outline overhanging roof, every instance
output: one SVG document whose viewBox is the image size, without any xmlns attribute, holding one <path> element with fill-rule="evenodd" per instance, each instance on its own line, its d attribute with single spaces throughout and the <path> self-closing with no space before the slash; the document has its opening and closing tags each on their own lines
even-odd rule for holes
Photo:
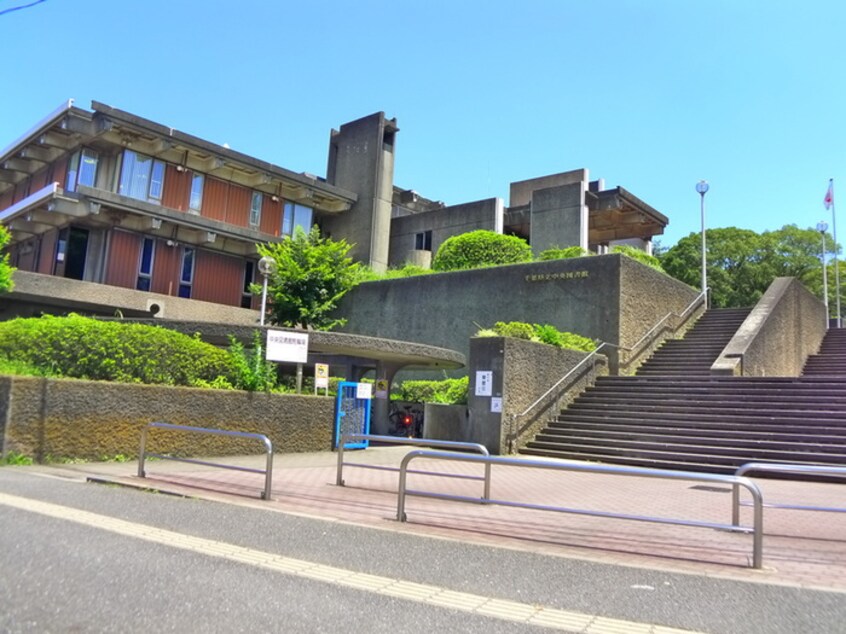
<svg viewBox="0 0 846 634">
<path fill-rule="evenodd" d="M 589 210 L 589 243 L 595 244 L 618 240 L 633 238 L 649 239 L 654 236 L 663 234 L 664 229 L 669 222 L 668 218 L 640 199 L 621 187 L 597 192 L 586 192 L 586 198 Z"/>
</svg>

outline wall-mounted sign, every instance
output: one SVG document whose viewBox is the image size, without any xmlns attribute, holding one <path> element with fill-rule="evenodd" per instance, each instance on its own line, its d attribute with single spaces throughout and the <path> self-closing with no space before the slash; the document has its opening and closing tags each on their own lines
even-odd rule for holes
<svg viewBox="0 0 846 634">
<path fill-rule="evenodd" d="M 388 399 L 388 379 L 378 379 L 375 383 L 375 392 L 374 396 L 378 399 Z"/>
<path fill-rule="evenodd" d="M 356 399 L 372 399 L 372 383 L 357 383 L 356 392 Z"/>
<path fill-rule="evenodd" d="M 491 404 L 490 411 L 493 413 L 502 413 L 502 397 L 491 397 Z"/>
<path fill-rule="evenodd" d="M 267 330 L 266 359 L 272 361 L 295 363 L 306 363 L 308 355 L 308 334 L 285 331 Z"/>
<path fill-rule="evenodd" d="M 475 394 L 477 396 L 492 396 L 492 371 L 476 371 Z"/>
</svg>

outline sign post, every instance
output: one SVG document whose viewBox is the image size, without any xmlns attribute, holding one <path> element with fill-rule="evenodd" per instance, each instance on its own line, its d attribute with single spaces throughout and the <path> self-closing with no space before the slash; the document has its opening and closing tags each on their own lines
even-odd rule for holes
<svg viewBox="0 0 846 634">
<path fill-rule="evenodd" d="M 307 362 L 308 354 L 308 334 L 288 331 L 267 330 L 266 359 L 270 361 L 297 363 L 297 394 L 302 392 L 302 365 Z"/>
<path fill-rule="evenodd" d="M 325 389 L 325 395 L 328 396 L 329 378 L 329 364 L 315 363 L 315 381 L 314 394 L 317 395 L 318 389 L 321 388 Z"/>
</svg>

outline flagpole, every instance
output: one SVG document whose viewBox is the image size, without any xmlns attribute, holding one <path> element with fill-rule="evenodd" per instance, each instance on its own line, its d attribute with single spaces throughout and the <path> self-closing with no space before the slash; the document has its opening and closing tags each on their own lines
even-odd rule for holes
<svg viewBox="0 0 846 634">
<path fill-rule="evenodd" d="M 835 205 L 833 191 L 833 177 L 830 181 L 832 220 L 833 244 L 835 275 L 836 318 L 837 329 L 841 327 L 841 309 L 840 286 L 840 282 L 838 258 L 837 254 L 838 246 L 836 230 L 836 218 Z"/>
</svg>

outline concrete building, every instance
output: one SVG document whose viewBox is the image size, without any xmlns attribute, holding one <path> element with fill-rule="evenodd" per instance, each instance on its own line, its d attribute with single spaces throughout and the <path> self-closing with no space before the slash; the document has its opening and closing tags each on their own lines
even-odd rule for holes
<svg viewBox="0 0 846 634">
<path fill-rule="evenodd" d="M 66 310 L 112 314 L 116 308 L 131 315 L 151 314 L 190 319 L 248 321 L 258 306 L 248 287 L 257 279 L 257 243 L 282 240 L 298 227 L 318 226 L 324 235 L 353 243 L 352 256 L 378 271 L 411 262 L 427 267 L 443 240 L 478 228 L 525 237 L 537 254 L 547 248 L 578 245 L 602 253 L 614 242 L 633 242 L 649 251 L 652 237 L 662 233 L 668 219 L 621 187 L 605 190 L 602 181 L 591 181 L 585 169 L 512 183 L 508 207 L 498 198 L 448 206 L 393 184 L 398 125 L 380 112 L 345 124 L 330 133 L 326 178 L 286 169 L 98 102 L 88 110 L 76 107 L 71 99 L 0 153 L 0 222 L 11 231 L 11 263 L 29 278 L 14 292 L 0 299 L 0 317 Z M 102 285 L 121 288 L 105 300 Z M 73 289 L 59 290 L 66 279 Z"/>
</svg>

